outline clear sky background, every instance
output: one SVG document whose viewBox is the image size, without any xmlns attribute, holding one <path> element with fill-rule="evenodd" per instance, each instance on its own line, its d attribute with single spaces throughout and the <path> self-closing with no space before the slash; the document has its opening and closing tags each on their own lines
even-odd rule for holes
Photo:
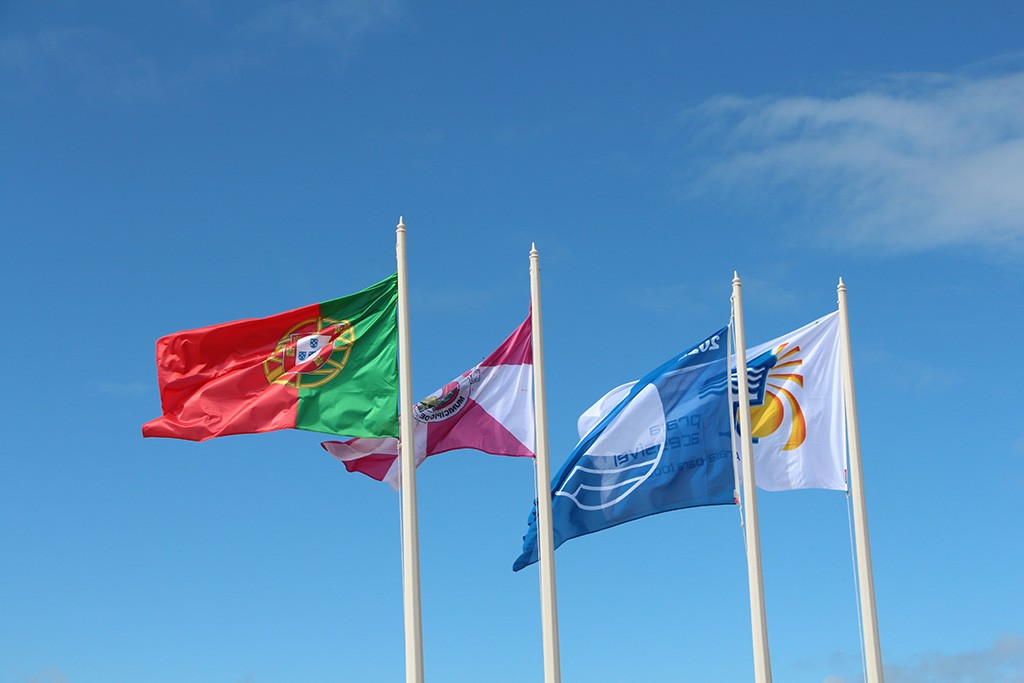
<svg viewBox="0 0 1024 683">
<path fill-rule="evenodd" d="M 1024 682 L 1024 439 L 1021 416 L 1024 255 L 1024 6 L 1010 2 L 840 3 L 260 1 L 101 2 L 0 0 L 0 285 L 6 372 L 0 395 L 0 683 L 257 683 L 398 681 L 404 676 L 398 497 L 390 488 L 345 469 L 321 450 L 317 434 L 292 431 L 191 442 L 141 438 L 140 425 L 159 414 L 153 342 L 169 332 L 277 312 L 353 292 L 394 272 L 394 225 L 402 214 L 408 226 L 414 393 L 422 397 L 484 358 L 527 314 L 529 244 L 541 250 L 551 456 L 556 467 L 575 445 L 575 418 L 606 390 L 639 376 L 727 322 L 732 271 L 743 276 L 748 342 L 766 341 L 835 309 L 837 278 L 847 282 L 882 651 L 889 683 Z M 568 542 L 556 553 L 564 682 L 744 681 L 753 677 L 745 566 L 737 509 L 721 507 L 672 512 Z M 534 495 L 532 462 L 462 451 L 428 460 L 418 474 L 426 680 L 447 683 L 540 681 L 542 665 L 537 568 L 511 573 Z M 759 495 L 768 626 L 775 681 L 853 683 L 862 677 L 846 503 L 841 492 L 802 491 Z"/>
</svg>

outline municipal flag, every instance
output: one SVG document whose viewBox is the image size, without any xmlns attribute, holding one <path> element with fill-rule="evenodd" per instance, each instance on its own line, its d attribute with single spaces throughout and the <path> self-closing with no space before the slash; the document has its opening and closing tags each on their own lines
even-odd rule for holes
<svg viewBox="0 0 1024 683">
<path fill-rule="evenodd" d="M 748 349 L 747 359 L 756 485 L 760 488 L 772 491 L 812 488 L 847 490 L 844 441 L 845 425 L 840 370 L 838 312 L 834 312 L 784 336 Z M 738 387 L 734 377 L 733 392 Z"/>
<path fill-rule="evenodd" d="M 291 428 L 361 437 L 397 436 L 398 432 L 397 311 L 397 275 L 393 275 L 361 292 L 264 318 L 243 320 L 170 334 L 158 340 L 156 347 L 157 372 L 163 415 L 142 426 L 144 437 L 166 437 L 200 441 L 214 437 Z"/>
<path fill-rule="evenodd" d="M 735 503 L 735 483 L 731 453 L 729 392 L 709 390 L 717 384 L 725 386 L 728 373 L 726 350 L 728 328 L 723 328 L 698 344 L 677 355 L 636 382 L 613 389 L 583 414 L 578 424 L 581 439 L 551 482 L 554 545 L 557 549 L 564 541 L 660 512 L 696 506 L 731 504 Z M 521 554 L 512 567 L 516 571 L 537 561 L 536 505 L 531 515 Z"/>
<path fill-rule="evenodd" d="M 482 362 L 436 391 L 413 407 L 416 464 L 421 463 L 426 457 L 457 449 L 473 449 L 496 455 L 532 457 L 534 453 L 535 427 L 533 408 L 533 379 L 531 322 L 529 317 Z M 400 483 L 400 463 L 398 459 L 398 440 L 394 438 L 370 439 L 359 438 L 343 441 L 327 441 L 321 445 L 351 471 L 358 471 L 397 489 Z"/>
</svg>

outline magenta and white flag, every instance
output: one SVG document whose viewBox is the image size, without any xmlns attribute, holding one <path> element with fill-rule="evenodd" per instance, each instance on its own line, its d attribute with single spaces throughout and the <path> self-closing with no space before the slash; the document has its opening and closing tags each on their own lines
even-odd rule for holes
<svg viewBox="0 0 1024 683">
<path fill-rule="evenodd" d="M 416 461 L 418 466 L 426 457 L 456 449 L 473 449 L 495 455 L 533 457 L 535 439 L 531 323 L 529 316 L 490 356 L 413 407 Z M 397 490 L 400 482 L 400 464 L 398 460 L 398 440 L 394 438 L 357 438 L 344 441 L 326 441 L 321 445 L 351 471 L 358 471 L 380 481 L 386 481 Z"/>
</svg>

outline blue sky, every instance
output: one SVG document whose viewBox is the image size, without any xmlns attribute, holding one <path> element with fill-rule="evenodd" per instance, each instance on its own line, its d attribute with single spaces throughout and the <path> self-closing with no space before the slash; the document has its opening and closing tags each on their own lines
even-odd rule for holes
<svg viewBox="0 0 1024 683">
<path fill-rule="evenodd" d="M 1024 680 L 1024 556 L 1018 528 L 1024 509 L 1024 437 L 1020 430 L 1018 343 L 1024 333 L 1024 9 L 1013 3 L 707 3 L 300 1 L 142 3 L 4 0 L 0 5 L 0 207 L 6 259 L 0 275 L 9 370 L 0 395 L 5 436 L 0 463 L 0 683 L 394 681 L 404 676 L 398 498 L 388 487 L 343 470 L 308 432 L 279 432 L 194 443 L 140 438 L 140 425 L 159 414 L 153 349 L 156 338 L 177 330 L 274 313 L 358 290 L 394 271 L 394 225 L 402 214 L 408 226 L 414 394 L 424 396 L 486 356 L 526 315 L 530 243 L 541 250 L 552 458 L 557 466 L 575 444 L 575 418 L 606 390 L 638 376 L 726 323 L 732 271 L 743 276 L 748 342 L 766 341 L 834 309 L 837 278 L 847 281 L 882 651 L 890 683 L 1018 682 Z M 566 543 L 557 554 L 563 681 L 749 681 L 752 664 L 742 539 L 735 508 L 670 512 Z M 537 570 L 511 573 L 534 495 L 530 462 L 461 451 L 428 461 L 418 474 L 426 679 L 446 682 L 539 680 L 542 674 Z M 861 679 L 846 500 L 832 491 L 759 494 L 768 630 L 776 681 L 851 683 Z"/>
</svg>

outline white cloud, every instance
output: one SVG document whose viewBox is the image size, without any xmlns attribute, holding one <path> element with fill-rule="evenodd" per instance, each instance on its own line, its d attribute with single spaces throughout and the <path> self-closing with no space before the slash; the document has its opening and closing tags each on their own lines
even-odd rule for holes
<svg viewBox="0 0 1024 683">
<path fill-rule="evenodd" d="M 909 658 L 898 664 L 889 659 L 884 665 L 885 680 L 889 683 L 1024 683 L 1024 637 L 1017 634 L 1005 634 L 994 639 L 990 645 L 978 650 L 950 654 L 935 652 L 925 653 Z M 822 678 L 822 683 L 850 683 L 863 680 L 862 662 L 859 654 L 855 657 L 849 654 L 835 653 L 826 659 L 813 659 L 800 663 L 799 668 L 805 670 L 819 669 L 823 665 L 827 671 L 835 672 Z"/>
<path fill-rule="evenodd" d="M 440 312 L 466 312 L 483 310 L 494 301 L 497 295 L 497 290 L 469 287 L 447 286 L 436 291 L 429 293 L 422 291 L 418 291 L 412 294 L 413 304 L 419 309 Z"/>
<path fill-rule="evenodd" d="M 60 669 L 54 668 L 47 668 L 37 672 L 26 680 L 26 683 L 68 683 L 67 677 Z"/>
<path fill-rule="evenodd" d="M 705 309 L 709 297 L 697 296 L 692 285 L 677 283 L 673 284 L 628 288 L 622 291 L 621 295 L 630 305 L 661 313 L 673 312 L 677 314 L 686 311 L 701 311 Z M 719 291 L 719 303 L 725 300 Z"/>
<path fill-rule="evenodd" d="M 716 152 L 707 155 L 686 191 L 694 193 L 727 192 L 754 206 L 792 217 L 790 227 L 815 224 L 829 241 L 895 251 L 913 251 L 943 246 L 977 246 L 1018 255 L 1024 253 L 1024 71 L 977 78 L 923 74 L 897 76 L 842 97 L 717 97 L 686 113 L 685 119 Z"/>
<path fill-rule="evenodd" d="M 900 391 L 909 390 L 926 394 L 946 391 L 962 380 L 958 371 L 947 366 L 938 366 L 921 361 L 910 355 L 903 355 L 884 349 L 866 347 L 856 352 L 856 361 L 877 370 L 883 370 L 884 381 L 886 386 Z"/>
<path fill-rule="evenodd" d="M 31 33 L 0 35 L 0 78 L 9 97 L 16 84 L 19 92 L 30 92 L 55 82 L 55 76 L 69 78 L 78 93 L 89 100 L 159 100 L 210 81 L 216 81 L 270 63 L 280 66 L 282 55 L 295 50 L 318 50 L 329 60 L 344 60 L 368 34 L 391 27 L 403 16 L 402 0 L 284 0 L 254 4 L 248 14 L 226 17 L 218 32 L 208 28 L 217 23 L 217 6 L 194 0 L 179 7 L 182 22 L 200 22 L 216 35 L 207 46 L 191 43 L 186 54 L 170 51 L 154 52 L 152 46 L 138 43 L 136 35 L 108 27 L 84 26 L 48 26 Z"/>
<path fill-rule="evenodd" d="M 924 655 L 909 665 L 888 665 L 884 668 L 888 683 L 1024 683 L 1024 637 L 1017 635 L 1005 635 L 998 638 L 986 649 L 949 655 L 939 653 Z"/>
<path fill-rule="evenodd" d="M 245 22 L 243 30 L 259 37 L 274 36 L 286 41 L 300 43 L 319 43 L 345 41 L 353 41 L 370 32 L 394 22 L 401 15 L 401 6 L 397 0 L 287 0 L 269 4 L 257 12 Z"/>
<path fill-rule="evenodd" d="M 78 92 L 89 99 L 101 98 L 122 100 L 149 99 L 162 95 L 165 88 L 164 78 L 156 64 L 142 54 L 133 54 L 129 48 L 112 33 L 104 29 L 84 27 L 47 27 L 31 35 L 15 34 L 0 37 L 0 77 L 4 77 L 5 95 L 10 96 L 15 90 L 31 92 L 46 87 L 62 87 L 55 75 L 69 78 Z"/>
</svg>

